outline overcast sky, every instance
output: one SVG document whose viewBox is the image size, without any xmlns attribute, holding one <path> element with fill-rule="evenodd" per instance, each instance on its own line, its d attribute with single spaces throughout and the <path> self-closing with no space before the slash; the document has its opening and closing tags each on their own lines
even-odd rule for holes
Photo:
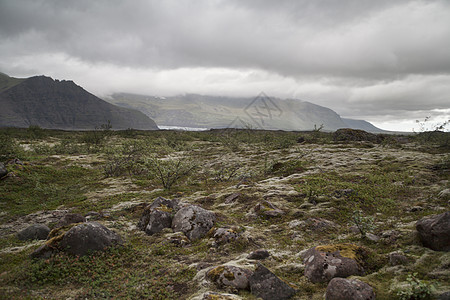
<svg viewBox="0 0 450 300">
<path fill-rule="evenodd" d="M 253 97 L 263 91 L 269 96 L 300 99 L 331 108 L 344 117 L 365 119 L 385 129 L 398 130 L 411 130 L 416 125 L 414 120 L 432 116 L 430 125 L 450 118 L 450 1 L 340 0 L 237 0 L 233 1 L 209 0 L 148 1 L 88 0 L 67 1 L 55 0 L 0 0 L 0 71 L 15 77 L 26 77 L 43 74 L 58 79 L 70 79 L 98 96 L 105 96 L 114 92 L 128 92 L 164 96 L 188 93 Z"/>
</svg>

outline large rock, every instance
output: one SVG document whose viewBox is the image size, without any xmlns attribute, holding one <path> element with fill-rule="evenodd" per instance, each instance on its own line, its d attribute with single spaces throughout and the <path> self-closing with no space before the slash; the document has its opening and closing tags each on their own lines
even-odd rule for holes
<svg viewBox="0 0 450 300">
<path fill-rule="evenodd" d="M 86 222 L 86 221 L 85 217 L 80 214 L 72 213 L 68 213 L 61 218 L 56 225 L 56 227 L 61 227 L 69 225 L 69 224 Z"/>
<path fill-rule="evenodd" d="M 0 178 L 1 178 L 7 175 L 8 173 L 8 172 L 5 166 L 1 161 L 0 163 Z"/>
<path fill-rule="evenodd" d="M 359 280 L 353 279 L 335 278 L 330 281 L 327 287 L 325 297 L 326 300 L 375 300 L 375 293 L 371 286 Z"/>
<path fill-rule="evenodd" d="M 138 224 L 138 228 L 144 231 L 150 235 L 161 232 L 165 228 L 170 228 L 172 224 L 172 220 L 173 216 L 178 209 L 178 201 L 166 199 L 162 197 L 159 197 L 154 200 L 152 204 L 148 205 L 144 210 L 143 214 Z"/>
<path fill-rule="evenodd" d="M 99 223 L 93 222 L 87 222 L 75 226 L 65 233 L 59 244 L 60 249 L 71 254 L 82 256 L 94 251 L 102 251 L 113 245 L 122 243 L 121 237 L 117 234 Z"/>
<path fill-rule="evenodd" d="M 18 239 L 23 240 L 45 240 L 50 232 L 50 228 L 45 225 L 41 224 L 34 224 L 17 233 L 17 235 Z"/>
<path fill-rule="evenodd" d="M 178 232 L 182 232 L 191 240 L 195 240 L 201 238 L 207 234 L 209 230 L 213 227 L 215 222 L 216 216 L 213 212 L 206 210 L 198 206 L 190 205 L 179 210 L 175 215 L 172 222 L 172 227 L 174 231 Z"/>
<path fill-rule="evenodd" d="M 253 274 L 249 279 L 250 289 L 252 294 L 265 300 L 280 300 L 289 299 L 296 294 L 296 290 L 283 281 L 275 275 L 269 270 L 261 264 L 259 263 L 256 269 Z"/>
<path fill-rule="evenodd" d="M 360 261 L 364 259 L 364 255 L 365 251 L 359 246 L 351 244 L 337 244 L 333 245 L 319 246 L 309 249 L 304 255 L 305 271 L 305 275 L 312 283 L 327 282 L 336 277 L 344 278 L 353 275 L 364 275 L 365 272 L 363 267 L 361 266 Z"/>
<path fill-rule="evenodd" d="M 219 266 L 214 268 L 213 268 L 206 273 L 206 278 L 212 282 L 213 282 L 220 288 L 229 286 L 238 289 L 249 289 L 249 279 L 253 272 L 250 270 L 237 267 L 233 266 Z"/>
<path fill-rule="evenodd" d="M 424 246 L 437 251 L 450 251 L 450 212 L 446 212 L 441 214 L 427 217 L 420 220 L 416 223 L 416 228 L 419 234 L 420 239 Z"/>
</svg>

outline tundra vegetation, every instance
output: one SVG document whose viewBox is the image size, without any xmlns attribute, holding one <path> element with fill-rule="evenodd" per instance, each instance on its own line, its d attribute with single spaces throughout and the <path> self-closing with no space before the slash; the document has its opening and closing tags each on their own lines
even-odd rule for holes
<svg viewBox="0 0 450 300">
<path fill-rule="evenodd" d="M 355 254 L 351 256 L 364 266 L 365 274 L 356 278 L 371 285 L 379 299 L 430 299 L 450 290 L 449 270 L 450 258 L 448 251 L 434 251 L 422 245 L 414 223 L 426 216 L 444 213 L 449 210 L 450 133 L 436 131 L 410 135 L 377 135 L 356 131 L 329 133 L 318 130 L 310 132 L 283 132 L 248 129 L 237 130 L 227 129 L 201 132 L 114 130 L 101 127 L 97 130 L 74 132 L 47 130 L 34 126 L 27 129 L 0 128 L 0 162 L 4 163 L 8 173 L 0 182 L 0 299 L 188 299 L 204 292 L 233 293 L 244 299 L 257 299 L 248 289 L 226 288 L 212 284 L 206 289 L 200 272 L 243 258 L 256 249 L 266 249 L 271 255 L 260 262 L 297 291 L 293 299 L 322 299 L 327 286 L 323 283 L 313 283 L 305 275 L 302 254 L 310 248 L 331 249 L 329 245 L 356 245 L 354 249 L 364 249 L 364 255 Z M 54 230 L 59 216 L 69 212 L 77 213 L 95 220 L 118 233 L 124 240 L 123 244 L 81 257 L 59 252 L 43 260 L 29 257 L 44 241 L 25 241 L 18 239 L 17 232 L 39 222 Z M 154 201 L 158 196 L 196 205 L 216 213 L 215 228 L 223 227 L 228 235 L 242 238 L 215 240 L 214 229 L 203 238 L 179 244 L 167 242 L 174 234 L 170 227 L 150 236 L 137 227 L 146 206 Z M 405 259 L 401 264 L 392 262 L 392 253 L 401 254 Z"/>
</svg>

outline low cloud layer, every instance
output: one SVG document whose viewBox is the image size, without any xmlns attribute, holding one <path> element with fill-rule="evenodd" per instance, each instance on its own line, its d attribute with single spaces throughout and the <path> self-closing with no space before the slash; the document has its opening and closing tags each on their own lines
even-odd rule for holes
<svg viewBox="0 0 450 300">
<path fill-rule="evenodd" d="M 22 1 L 5 0 L 0 2 L 0 71 L 16 77 L 43 74 L 62 79 L 71 79 L 99 96 L 121 91 L 159 95 L 172 95 L 182 93 L 195 93 L 219 95 L 254 96 L 263 91 L 272 96 L 301 99 L 329 107 L 346 117 L 363 118 L 391 129 L 411 130 L 414 120 L 430 115 L 437 121 L 449 118 L 450 104 L 450 1 L 366 1 L 362 0 L 282 1 L 169 1 L 60 1 L 54 0 Z"/>
</svg>

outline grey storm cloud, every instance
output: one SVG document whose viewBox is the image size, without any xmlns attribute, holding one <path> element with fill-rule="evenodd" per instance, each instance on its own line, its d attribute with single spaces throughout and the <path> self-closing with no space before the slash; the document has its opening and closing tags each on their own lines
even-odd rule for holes
<svg viewBox="0 0 450 300">
<path fill-rule="evenodd" d="M 109 83 L 107 78 L 114 69 L 132 78 L 132 71 L 160 85 L 151 87 L 156 91 L 166 93 L 192 92 L 238 94 L 256 94 L 260 91 L 247 89 L 263 89 L 265 83 L 274 96 L 297 97 L 330 107 L 345 115 L 381 116 L 403 111 L 449 109 L 450 73 L 450 1 L 438 1 L 304 0 L 261 1 L 255 0 L 152 1 L 84 0 L 75 1 L 41 0 L 26 1 L 0 0 L 0 68 L 5 72 L 28 73 L 35 71 L 50 74 L 61 74 L 54 70 L 60 68 L 77 79 L 88 69 L 103 79 L 90 87 L 106 85 L 126 89 L 138 88 L 132 85 L 126 87 L 119 77 Z M 188 81 L 193 90 L 183 91 L 184 86 L 173 87 L 174 75 L 179 82 L 181 74 L 201 78 Z M 69 73 L 70 65 L 75 69 L 81 65 L 85 67 Z M 94 79 L 94 74 L 85 78 Z"/>
</svg>

